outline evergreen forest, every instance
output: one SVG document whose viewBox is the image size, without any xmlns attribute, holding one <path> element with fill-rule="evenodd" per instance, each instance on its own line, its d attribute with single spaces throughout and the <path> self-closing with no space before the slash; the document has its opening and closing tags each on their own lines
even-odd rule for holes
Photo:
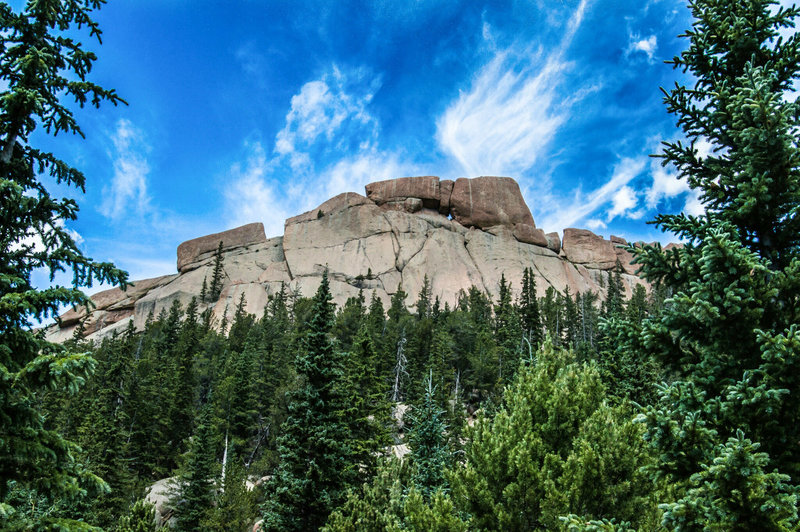
<svg viewBox="0 0 800 532">
<path fill-rule="evenodd" d="M 681 140 L 667 141 L 658 157 L 701 195 L 705 215 L 663 214 L 652 221 L 682 245 L 664 249 L 659 244 L 628 246 L 651 289 L 623 290 L 620 265 L 606 276 L 604 294 L 537 291 L 535 270 L 528 268 L 521 279 L 502 279 L 496 300 L 475 287 L 462 289 L 454 306 L 434 298 L 428 282 L 417 295 L 397 289 L 388 308 L 367 291 L 336 308 L 326 274 L 313 298 L 303 298 L 288 287 L 271 296 L 262 316 L 247 314 L 244 298 L 220 324 L 195 300 L 149 316 L 143 329 L 130 328 L 96 343 L 84 341 L 81 329 L 63 346 L 47 342 L 36 321 L 89 301 L 79 289 L 97 282 L 128 285 L 127 273 L 84 256 L 63 223 L 77 217 L 77 202 L 50 195 L 42 177 L 81 190 L 85 180 L 80 171 L 28 143 L 33 130 L 82 134 L 65 97 L 87 106 L 126 104 L 116 93 L 87 80 L 95 57 L 62 33 L 71 27 L 102 35 L 91 15 L 101 0 L 30 1 L 20 14 L 0 2 L 0 75 L 4 79 L 0 118 L 0 530 L 152 531 L 163 518 L 177 531 L 261 531 L 658 530 L 797 530 L 800 489 L 800 110 L 792 92 L 800 73 L 800 40 L 778 34 L 793 25 L 800 11 L 765 0 L 689 0 L 695 23 L 683 35 L 687 49 L 671 63 L 689 81 L 661 91 L 668 111 L 674 116 Z M 34 288 L 33 271 L 71 272 L 73 287 Z M 145 499 L 149 488 L 162 480 L 169 488 L 160 513 Z M 219 287 L 212 284 L 203 299 L 219 299 Z M 714 147 L 701 155 L 700 142 Z"/>
</svg>

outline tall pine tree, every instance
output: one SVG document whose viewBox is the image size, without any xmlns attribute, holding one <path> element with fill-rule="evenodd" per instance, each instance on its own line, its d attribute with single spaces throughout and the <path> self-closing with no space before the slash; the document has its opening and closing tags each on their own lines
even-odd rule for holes
<svg viewBox="0 0 800 532">
<path fill-rule="evenodd" d="M 288 417 L 281 427 L 282 433 L 278 441 L 280 461 L 277 469 L 266 487 L 266 500 L 263 506 L 264 517 L 263 530 L 298 531 L 318 530 L 325 522 L 330 512 L 344 500 L 348 485 L 355 476 L 355 468 L 351 460 L 349 425 L 343 415 L 347 398 L 342 396 L 342 367 L 340 355 L 334 350 L 329 336 L 335 315 L 326 271 L 313 301 L 313 309 L 308 329 L 295 359 L 295 365 L 299 380 L 297 389 L 291 392 Z"/>
<path fill-rule="evenodd" d="M 793 26 L 799 10 L 780 8 L 769 0 L 737 0 L 724 2 L 699 0 L 688 3 L 696 21 L 684 35 L 690 47 L 672 61 L 674 66 L 695 78 L 691 86 L 677 85 L 664 95 L 669 111 L 675 115 L 687 141 L 665 143 L 663 158 L 699 195 L 707 211 L 702 216 L 660 215 L 655 223 L 683 239 L 686 245 L 664 252 L 658 246 L 635 250 L 646 276 L 667 286 L 672 292 L 661 313 L 643 324 L 642 339 L 646 351 L 658 357 L 678 378 L 662 389 L 659 403 L 644 411 L 648 439 L 659 454 L 659 464 L 653 475 L 666 478 L 675 487 L 665 497 L 665 524 L 669 527 L 727 529 L 782 529 L 797 526 L 797 483 L 800 478 L 800 424 L 796 423 L 800 404 L 800 192 L 800 150 L 798 144 L 799 106 L 789 95 L 800 74 L 800 42 L 795 34 L 781 39 L 779 30 Z M 698 149 L 701 143 L 711 145 L 707 156 Z"/>
<path fill-rule="evenodd" d="M 87 77 L 97 57 L 75 40 L 75 30 L 85 28 L 99 43 L 101 32 L 91 13 L 103 3 L 98 0 L 42 0 L 28 3 L 17 13 L 7 3 L 0 3 L 0 235 L 0 455 L 0 528 L 8 529 L 14 526 L 30 529 L 60 528 L 68 530 L 87 525 L 69 517 L 46 511 L 27 517 L 7 497 L 11 489 L 25 489 L 51 503 L 107 488 L 99 478 L 81 470 L 76 463 L 77 448 L 48 426 L 37 408 L 43 391 L 56 388 L 63 394 L 75 394 L 95 365 L 91 356 L 49 343 L 31 329 L 35 321 L 56 314 L 63 305 L 86 305 L 89 299 L 79 290 L 96 282 L 126 285 L 127 274 L 107 263 L 98 263 L 83 254 L 65 224 L 76 219 L 78 208 L 75 200 L 53 198 L 39 175 L 59 184 L 84 190 L 85 175 L 54 155 L 30 145 L 31 135 L 38 126 L 47 134 L 68 133 L 84 135 L 64 99 L 97 107 L 104 101 L 114 104 L 122 101 L 114 91 L 95 85 Z M 49 271 L 51 282 L 58 271 L 72 272 L 72 287 L 34 288 L 31 276 L 35 270 Z"/>
</svg>

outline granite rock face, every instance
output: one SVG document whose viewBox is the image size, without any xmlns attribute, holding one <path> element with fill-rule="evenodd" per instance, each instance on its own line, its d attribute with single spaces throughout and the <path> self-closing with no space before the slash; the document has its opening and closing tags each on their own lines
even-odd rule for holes
<svg viewBox="0 0 800 532">
<path fill-rule="evenodd" d="M 260 316 L 270 297 L 285 287 L 289 293 L 310 297 L 315 293 L 324 271 L 328 270 L 334 302 L 340 305 L 363 290 L 380 298 L 386 307 L 400 285 L 409 296 L 406 302 L 411 307 L 427 275 L 433 296 L 454 306 L 459 292 L 473 286 L 496 298 L 502 274 L 510 281 L 516 298 L 525 267 L 533 268 L 540 297 L 549 287 L 573 293 L 592 291 L 604 296 L 608 276 L 619 258 L 623 268 L 622 281 L 628 294 L 640 280 L 627 252 L 621 248 L 622 239 L 608 240 L 582 229 L 565 229 L 563 243 L 556 232 L 546 234 L 536 226 L 515 182 L 509 178 L 486 177 L 448 181 L 426 176 L 373 183 L 366 187 L 367 196 L 351 192 L 335 196 L 314 209 L 285 220 L 283 236 L 266 239 L 262 224 L 253 224 L 184 242 L 178 248 L 178 274 L 138 281 L 126 291 L 114 289 L 93 295 L 94 310 L 72 309 L 63 315 L 60 324 L 49 327 L 46 334 L 52 341 L 68 340 L 82 320 L 89 339 L 99 339 L 132 324 L 140 330 L 150 314 L 156 315 L 178 301 L 184 308 L 212 277 L 215 251 L 222 240 L 222 290 L 218 300 L 199 302 L 199 312 L 210 309 L 217 324 L 231 314 L 243 295 L 247 311 Z"/>
<path fill-rule="evenodd" d="M 439 178 L 435 176 L 420 176 L 418 177 L 406 177 L 376 182 L 365 185 L 367 197 L 378 205 L 382 205 L 388 202 L 397 201 L 403 201 L 408 198 L 417 198 L 423 201 L 426 207 L 438 209 L 440 201 L 440 185 Z"/>
<path fill-rule="evenodd" d="M 450 212 L 453 218 L 463 225 L 469 227 L 485 228 L 496 225 L 504 225 L 525 224 L 535 227 L 533 218 L 523 198 L 518 184 L 512 178 L 484 176 L 470 179 L 466 178 L 456 179 L 450 199 Z"/>
<path fill-rule="evenodd" d="M 589 268 L 607 270 L 615 268 L 617 257 L 615 245 L 590 231 L 585 229 L 567 228 L 564 232 L 564 237 L 561 245 L 567 260 L 575 264 L 583 265 Z"/>
<path fill-rule="evenodd" d="M 252 223 L 225 231 L 193 239 L 180 244 L 177 251 L 177 270 L 182 273 L 190 269 L 192 265 L 210 253 L 214 253 L 222 241 L 223 250 L 228 250 L 253 244 L 262 243 L 266 241 L 263 223 Z"/>
<path fill-rule="evenodd" d="M 513 226 L 513 235 L 518 241 L 542 247 L 548 247 L 548 240 L 543 230 L 524 223 L 518 223 Z"/>
</svg>

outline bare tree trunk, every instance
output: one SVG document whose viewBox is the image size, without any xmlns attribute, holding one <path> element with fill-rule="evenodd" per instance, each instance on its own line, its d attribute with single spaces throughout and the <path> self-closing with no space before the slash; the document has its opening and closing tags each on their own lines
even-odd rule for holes
<svg viewBox="0 0 800 532">
<path fill-rule="evenodd" d="M 394 383 L 392 393 L 392 401 L 396 403 L 400 401 L 402 397 L 402 376 L 406 371 L 407 360 L 404 353 L 404 348 L 406 341 L 404 329 L 398 342 L 396 353 L 396 364 L 394 372 Z"/>
<path fill-rule="evenodd" d="M 225 482 L 225 478 L 227 461 L 228 449 L 228 431 L 226 428 L 225 443 L 225 447 L 223 455 L 222 463 L 221 480 L 222 489 L 224 492 Z"/>
<path fill-rule="evenodd" d="M 262 443 L 268 436 L 271 428 L 271 424 L 267 424 L 267 426 L 263 428 L 259 431 L 259 436 L 255 446 L 248 459 L 245 463 L 245 469 L 249 469 L 259 448 Z M 259 421 L 260 426 L 262 421 Z"/>
</svg>

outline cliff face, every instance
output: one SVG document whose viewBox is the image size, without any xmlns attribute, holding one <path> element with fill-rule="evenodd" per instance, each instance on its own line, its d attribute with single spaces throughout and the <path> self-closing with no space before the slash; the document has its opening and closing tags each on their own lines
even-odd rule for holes
<svg viewBox="0 0 800 532">
<path fill-rule="evenodd" d="M 496 297 L 502 273 L 517 293 L 524 268 L 533 267 L 540 297 L 550 285 L 562 293 L 568 287 L 571 293 L 593 291 L 604 295 L 607 276 L 619 259 L 625 271 L 622 277 L 627 292 L 640 281 L 630 261 L 632 257 L 618 246 L 626 241 L 616 237 L 609 241 L 583 229 L 565 229 L 562 242 L 558 234 L 538 230 L 516 182 L 509 178 L 483 177 L 450 181 L 427 176 L 391 180 L 366 185 L 367 196 L 346 192 L 327 201 L 315 209 L 286 220 L 283 236 L 267 239 L 262 224 L 257 223 L 187 241 L 178 246 L 177 274 L 137 281 L 125 292 L 116 288 L 92 296 L 96 307 L 87 318 L 85 308 L 71 310 L 46 331 L 51 340 L 62 341 L 70 337 L 81 319 L 89 338 L 97 339 L 128 326 L 131 320 L 137 328 L 142 328 L 150 311 L 156 315 L 177 300 L 185 307 L 212 278 L 215 252 L 222 241 L 223 287 L 218 301 L 201 305 L 200 310 L 210 306 L 217 321 L 227 312 L 230 316 L 243 294 L 248 312 L 261 315 L 270 295 L 279 291 L 282 283 L 299 295 L 310 296 L 316 291 L 324 270 L 328 268 L 334 300 L 340 305 L 363 289 L 368 296 L 374 291 L 386 306 L 400 284 L 409 295 L 407 304 L 412 305 L 427 275 L 434 295 L 453 306 L 460 290 L 474 286 Z"/>
</svg>

